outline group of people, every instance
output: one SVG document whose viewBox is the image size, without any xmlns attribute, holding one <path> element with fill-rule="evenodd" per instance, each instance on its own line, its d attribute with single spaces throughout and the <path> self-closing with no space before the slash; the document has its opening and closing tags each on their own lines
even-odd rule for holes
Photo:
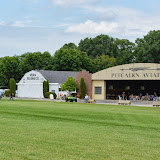
<svg viewBox="0 0 160 160">
<path fill-rule="evenodd" d="M 89 100 L 90 98 L 91 97 L 86 94 L 84 100 L 85 102 Z"/>
<path fill-rule="evenodd" d="M 150 95 L 147 93 L 144 98 L 146 100 L 154 101 L 158 101 L 159 99 L 159 98 L 156 93 L 155 91 L 153 95 Z"/>
<path fill-rule="evenodd" d="M 153 95 L 149 95 L 147 92 L 143 97 L 142 93 L 141 93 L 138 95 L 129 94 L 129 92 L 127 93 L 123 92 L 122 94 L 122 98 L 119 94 L 119 97 L 118 95 L 119 99 L 126 100 L 145 100 L 154 101 L 158 101 L 159 99 L 159 98 L 156 93 L 155 91 Z"/>
<path fill-rule="evenodd" d="M 14 100 L 13 97 L 14 97 L 14 93 L 11 93 L 10 95 L 10 99 L 8 100 Z M 2 92 L 0 95 L 0 99 L 2 99 L 3 96 L 4 98 L 4 94 Z"/>
<path fill-rule="evenodd" d="M 67 97 L 66 96 L 64 93 L 64 96 L 61 92 L 60 94 L 60 99 L 63 100 Z"/>
</svg>

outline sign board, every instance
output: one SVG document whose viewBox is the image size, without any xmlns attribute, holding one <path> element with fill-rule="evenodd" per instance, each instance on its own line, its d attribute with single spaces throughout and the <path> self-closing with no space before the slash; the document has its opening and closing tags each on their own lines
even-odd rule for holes
<svg viewBox="0 0 160 160">
<path fill-rule="evenodd" d="M 93 74 L 92 76 L 92 80 L 160 80 L 160 64 L 148 63 L 134 63 L 132 64 L 127 64 L 113 67 L 106 69 L 103 70 Z"/>
<path fill-rule="evenodd" d="M 20 81 L 19 83 L 43 83 L 44 80 L 46 80 L 42 75 L 40 72 L 36 71 L 31 71 L 27 73 L 26 73 Z"/>
</svg>

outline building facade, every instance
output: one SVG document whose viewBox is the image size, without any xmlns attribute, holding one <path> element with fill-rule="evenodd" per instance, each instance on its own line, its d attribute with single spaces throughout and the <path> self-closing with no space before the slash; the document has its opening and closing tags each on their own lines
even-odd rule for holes
<svg viewBox="0 0 160 160">
<path fill-rule="evenodd" d="M 69 93 L 66 91 L 61 91 L 60 86 L 62 84 L 68 80 L 69 76 L 73 77 L 76 81 L 79 89 L 78 89 L 77 93 L 81 94 L 80 93 L 80 82 L 81 78 L 84 78 L 87 88 L 87 93 L 91 98 L 92 94 L 92 74 L 84 70 L 79 72 L 73 71 L 56 71 L 38 70 L 33 70 L 31 71 L 26 73 L 19 82 L 18 84 L 17 82 L 18 97 L 37 98 L 44 98 L 43 93 L 43 81 L 49 80 L 49 92 L 55 92 L 58 98 L 60 95 L 61 94 L 66 95 Z"/>
<path fill-rule="evenodd" d="M 150 63 L 132 63 L 134 64 L 129 64 L 121 65 L 102 70 L 96 73 L 92 74 L 92 98 L 95 99 L 99 100 L 112 99 L 117 99 L 120 94 L 121 96 L 124 91 L 126 93 L 124 94 L 128 94 L 139 95 L 140 93 L 143 95 L 149 94 L 152 95 L 156 93 L 159 97 L 160 95 L 160 64 Z"/>
<path fill-rule="evenodd" d="M 56 93 L 57 97 L 59 97 L 60 93 L 64 94 L 68 94 L 67 93 L 66 91 L 60 91 L 60 85 L 67 81 L 69 76 L 70 76 L 76 79 L 76 77 L 79 72 L 65 71 L 55 71 L 37 70 L 33 70 L 31 71 L 26 73 L 19 82 L 18 84 L 17 82 L 18 97 L 38 98 L 44 98 L 43 93 L 43 81 L 49 80 L 49 92 L 53 92 Z"/>
<path fill-rule="evenodd" d="M 76 79 L 76 80 L 78 87 L 77 93 L 80 95 L 81 91 L 80 88 L 80 84 L 81 78 L 84 78 L 84 80 L 86 84 L 86 91 L 89 97 L 92 98 L 92 73 L 87 72 L 89 71 L 83 70 L 77 74 Z"/>
<path fill-rule="evenodd" d="M 60 91 L 60 85 L 67 81 L 69 76 L 73 77 L 76 81 L 79 89 L 77 91 L 80 95 L 80 82 L 83 77 L 86 84 L 87 89 L 87 93 L 92 99 L 101 100 L 112 99 L 116 99 L 124 93 L 128 95 L 138 95 L 140 94 L 145 95 L 147 94 L 152 95 L 156 93 L 157 96 L 160 96 L 160 64 L 150 63 L 134 63 L 130 64 L 121 65 L 105 69 L 100 71 L 93 74 L 89 73 L 89 72 L 84 70 L 79 72 L 69 71 L 56 71 L 34 70 L 26 73 L 22 78 L 18 84 L 17 82 L 18 93 L 18 97 L 42 98 L 43 98 L 43 80 L 49 80 L 49 91 L 57 93 L 57 97 L 59 97 L 60 93 L 67 94 L 67 92 Z"/>
</svg>

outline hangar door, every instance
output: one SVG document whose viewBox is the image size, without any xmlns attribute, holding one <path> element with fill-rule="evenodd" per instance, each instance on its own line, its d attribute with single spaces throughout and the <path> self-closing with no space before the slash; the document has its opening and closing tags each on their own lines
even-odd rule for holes
<svg viewBox="0 0 160 160">
<path fill-rule="evenodd" d="M 160 95 L 160 81 L 158 80 L 113 80 L 111 81 L 106 81 L 106 98 L 109 99 L 118 99 L 118 95 L 122 95 L 123 91 L 124 92 L 127 94 L 140 95 L 140 93 L 144 96 L 148 93 L 150 95 L 154 95 L 155 92 L 159 97 Z"/>
<path fill-rule="evenodd" d="M 18 97 L 22 97 L 35 98 L 44 98 L 43 93 L 43 84 L 18 84 Z"/>
</svg>

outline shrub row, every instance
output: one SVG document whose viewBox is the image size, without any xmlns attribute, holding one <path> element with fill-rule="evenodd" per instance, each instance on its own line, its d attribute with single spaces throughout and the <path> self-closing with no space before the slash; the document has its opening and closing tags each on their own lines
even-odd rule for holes
<svg viewBox="0 0 160 160">
<path fill-rule="evenodd" d="M 45 92 L 44 95 L 45 98 L 50 98 L 50 93 L 51 95 L 52 93 L 55 100 L 57 96 L 56 93 L 52 92 Z"/>
<path fill-rule="evenodd" d="M 4 94 L 6 97 L 10 97 L 10 90 L 5 90 Z"/>
</svg>

